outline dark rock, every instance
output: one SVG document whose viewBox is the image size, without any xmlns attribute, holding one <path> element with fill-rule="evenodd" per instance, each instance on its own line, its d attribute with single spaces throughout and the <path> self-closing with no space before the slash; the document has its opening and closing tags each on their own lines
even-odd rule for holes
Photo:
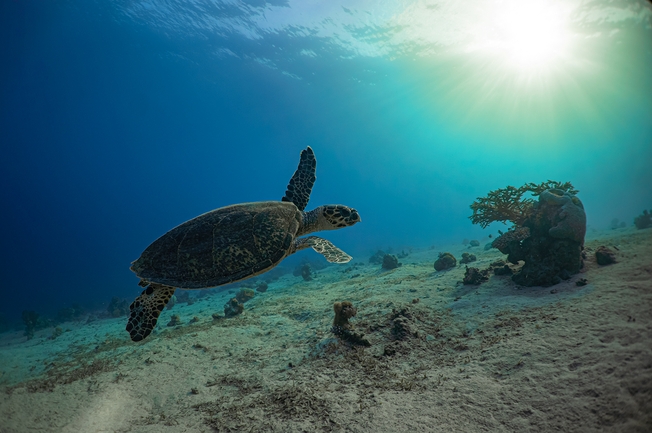
<svg viewBox="0 0 652 433">
<path fill-rule="evenodd" d="M 257 285 L 255 290 L 261 293 L 263 293 L 267 291 L 268 287 L 268 283 L 264 281 L 262 281 Z"/>
<path fill-rule="evenodd" d="M 615 254 L 612 250 L 604 246 L 597 247 L 595 254 L 597 263 L 602 266 L 611 264 L 616 263 L 616 259 Z"/>
<path fill-rule="evenodd" d="M 480 242 L 477 240 L 471 240 L 469 243 L 469 247 L 476 247 L 480 245 Z"/>
<path fill-rule="evenodd" d="M 454 256 L 450 253 L 446 252 L 447 253 L 440 253 L 439 258 L 435 261 L 434 265 L 435 271 L 439 271 L 456 267 L 456 260 Z"/>
<path fill-rule="evenodd" d="M 400 266 L 398 259 L 395 255 L 387 254 L 383 257 L 382 268 L 388 270 L 394 269 Z"/>
</svg>

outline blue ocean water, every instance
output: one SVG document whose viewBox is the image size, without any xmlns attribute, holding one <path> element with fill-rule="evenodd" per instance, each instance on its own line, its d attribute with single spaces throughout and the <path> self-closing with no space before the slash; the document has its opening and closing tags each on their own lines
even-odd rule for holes
<svg viewBox="0 0 652 433">
<path fill-rule="evenodd" d="M 485 230 L 469 222 L 469 204 L 492 189 L 551 179 L 572 182 L 585 206 L 590 228 L 605 229 L 614 217 L 631 225 L 634 217 L 652 206 L 652 14 L 649 2 L 552 2 L 545 10 L 510 10 L 508 2 L 224 1 L 11 1 L 0 3 L 0 128 L 2 135 L 0 217 L 2 293 L 1 316 L 18 324 L 23 309 L 54 317 L 59 309 L 78 303 L 89 309 L 104 309 L 113 296 L 132 299 L 141 291 L 129 266 L 147 245 L 172 227 L 206 211 L 233 203 L 281 199 L 302 149 L 311 145 L 318 159 L 317 180 L 309 207 L 338 202 L 358 208 L 363 223 L 323 235 L 354 257 L 367 256 L 379 248 L 427 247 L 487 236 L 505 227 L 498 224 Z M 549 13 L 557 27 L 539 29 L 527 20 Z"/>
</svg>

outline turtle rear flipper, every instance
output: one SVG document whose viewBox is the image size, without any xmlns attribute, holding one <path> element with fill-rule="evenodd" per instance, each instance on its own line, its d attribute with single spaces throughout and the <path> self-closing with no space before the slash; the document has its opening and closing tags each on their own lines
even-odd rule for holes
<svg viewBox="0 0 652 433">
<path fill-rule="evenodd" d="M 301 152 L 300 161 L 297 169 L 289 182 L 285 195 L 281 201 L 291 202 L 295 204 L 300 211 L 304 210 L 308 203 L 313 185 L 316 179 L 316 159 L 313 151 L 309 146 Z"/>
<path fill-rule="evenodd" d="M 126 328 L 129 333 L 132 340 L 136 342 L 144 339 L 151 333 L 155 326 L 158 318 L 161 312 L 169 301 L 175 290 L 175 288 L 163 285 L 151 283 L 130 306 L 130 316 Z"/>
<path fill-rule="evenodd" d="M 352 257 L 334 245 L 334 244 L 327 240 L 316 236 L 307 236 L 309 237 L 300 238 L 295 241 L 295 251 L 310 247 L 317 252 L 323 255 L 329 263 L 346 263 L 350 261 Z"/>
</svg>

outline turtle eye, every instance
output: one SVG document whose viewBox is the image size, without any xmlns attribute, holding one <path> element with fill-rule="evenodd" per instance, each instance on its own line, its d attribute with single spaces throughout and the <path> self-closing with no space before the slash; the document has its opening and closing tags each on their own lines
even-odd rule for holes
<svg viewBox="0 0 652 433">
<path fill-rule="evenodd" d="M 351 220 L 356 221 L 359 219 L 359 214 L 358 216 L 357 212 L 353 212 L 351 215 Z"/>
</svg>

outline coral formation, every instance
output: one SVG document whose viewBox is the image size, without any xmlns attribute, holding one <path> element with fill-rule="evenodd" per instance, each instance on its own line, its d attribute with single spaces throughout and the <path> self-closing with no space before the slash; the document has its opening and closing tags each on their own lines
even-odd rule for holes
<svg viewBox="0 0 652 433">
<path fill-rule="evenodd" d="M 352 303 L 347 301 L 335 302 L 333 306 L 335 315 L 332 327 L 331 332 L 342 340 L 355 345 L 370 346 L 370 342 L 364 338 L 364 334 L 354 332 L 352 329 L 353 327 L 348 320 L 357 314 L 357 308 L 353 307 Z"/>
<path fill-rule="evenodd" d="M 520 241 L 530 237 L 530 231 L 529 227 L 513 227 L 505 233 L 496 238 L 492 243 L 492 247 L 497 249 L 503 252 L 503 250 L 517 250 L 517 248 L 520 244 Z"/>
<path fill-rule="evenodd" d="M 462 258 L 460 261 L 461 265 L 462 264 L 470 263 L 477 260 L 476 256 L 474 254 L 470 254 L 465 252 L 465 253 L 462 254 Z"/>
<path fill-rule="evenodd" d="M 488 280 L 489 268 L 481 271 L 477 268 L 473 267 L 466 267 L 465 275 L 463 279 L 463 284 L 468 285 L 478 285 L 483 282 Z"/>
<path fill-rule="evenodd" d="M 333 326 L 350 328 L 351 324 L 347 320 L 353 317 L 357 314 L 357 309 L 353 306 L 351 302 L 345 301 L 343 302 L 335 302 L 333 306 L 335 314 Z"/>
<path fill-rule="evenodd" d="M 525 221 L 530 215 L 535 204 L 535 200 L 531 198 L 522 198 L 525 194 L 529 193 L 536 197 L 546 190 L 551 189 L 555 189 L 567 192 L 572 195 L 576 195 L 578 191 L 574 189 L 570 182 L 562 183 L 549 180 L 540 184 L 528 183 L 519 188 L 509 186 L 503 189 L 499 189 L 489 192 L 487 197 L 480 197 L 470 206 L 474 213 L 469 217 L 473 224 L 479 224 L 483 229 L 493 222 L 505 222 L 509 221 L 517 225 L 522 226 Z"/>
<path fill-rule="evenodd" d="M 634 224 L 637 228 L 638 229 L 644 229 L 650 227 L 652 227 L 652 211 L 644 210 L 641 215 L 637 216 L 634 220 Z"/>
<path fill-rule="evenodd" d="M 616 263 L 616 259 L 615 254 L 612 250 L 604 246 L 601 246 L 596 249 L 595 254 L 596 260 L 598 264 L 603 266 L 611 264 Z"/>
<path fill-rule="evenodd" d="M 235 298 L 231 298 L 224 306 L 224 313 L 226 317 L 233 317 L 240 314 L 244 311 L 244 306 Z"/>
<path fill-rule="evenodd" d="M 268 288 L 268 283 L 264 281 L 260 281 L 262 282 L 259 282 L 255 289 L 257 292 L 262 293 L 266 292 Z"/>
<path fill-rule="evenodd" d="M 439 253 L 439 257 L 434 263 L 434 267 L 436 271 L 439 271 L 452 268 L 456 266 L 456 260 L 454 256 L 450 253 L 446 252 L 447 253 Z"/>
<path fill-rule="evenodd" d="M 476 247 L 480 245 L 480 242 L 477 240 L 471 240 L 469 243 L 469 248 L 472 247 Z"/>
<path fill-rule="evenodd" d="M 390 270 L 398 267 L 402 265 L 398 262 L 398 258 L 394 255 L 390 254 L 386 254 L 383 258 L 382 267 L 382 269 Z"/>
<path fill-rule="evenodd" d="M 472 221 L 485 227 L 493 221 L 510 221 L 515 224 L 508 232 L 495 239 L 492 245 L 508 256 L 508 261 L 517 265 L 520 261 L 526 262 L 519 272 L 514 274 L 512 278 L 517 284 L 528 286 L 551 286 L 579 272 L 583 265 L 582 254 L 586 225 L 586 217 L 582 203 L 575 195 L 576 191 L 569 182 L 562 184 L 558 182 L 548 181 L 539 185 L 527 184 L 520 188 L 509 187 L 502 190 L 492 191 L 487 198 L 482 198 L 470 206 L 475 213 L 470 217 Z M 538 201 L 521 197 L 528 192 L 538 197 Z"/>
<path fill-rule="evenodd" d="M 554 225 L 548 229 L 548 234 L 554 238 L 561 239 L 568 239 L 583 245 L 586 229 L 586 215 L 581 201 L 575 196 L 561 190 L 556 190 L 552 189 L 541 192 L 537 209 L 540 210 L 552 209 L 552 215 L 540 212 L 538 216 L 545 216 L 552 221 Z"/>
</svg>

